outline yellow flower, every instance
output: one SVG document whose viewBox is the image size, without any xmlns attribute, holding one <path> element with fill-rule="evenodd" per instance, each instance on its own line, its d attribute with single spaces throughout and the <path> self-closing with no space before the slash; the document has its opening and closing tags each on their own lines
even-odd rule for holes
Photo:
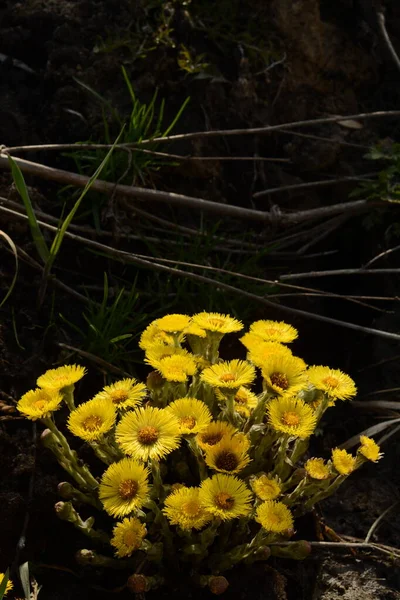
<svg viewBox="0 0 400 600">
<path fill-rule="evenodd" d="M 198 445 L 204 450 L 206 450 L 212 447 L 220 442 L 227 437 L 232 437 L 238 431 L 232 425 L 226 422 L 222 421 L 214 421 L 209 424 L 206 429 L 199 433 L 196 437 Z"/>
<path fill-rule="evenodd" d="M 206 404 L 203 402 L 195 398 L 186 397 L 177 400 L 168 405 L 165 410 L 175 416 L 178 420 L 180 433 L 183 435 L 190 434 L 196 434 L 206 429 L 212 420 L 212 416 Z"/>
<path fill-rule="evenodd" d="M 358 448 L 358 452 L 364 456 L 364 457 L 373 462 L 377 462 L 384 455 L 380 451 L 379 445 L 372 439 L 366 436 L 362 435 L 361 434 L 360 439 L 361 446 Z"/>
<path fill-rule="evenodd" d="M 248 452 L 250 442 L 244 433 L 239 433 L 231 437 L 226 437 L 217 444 L 206 450 L 205 461 L 208 467 L 220 472 L 230 474 L 236 474 L 242 470 L 251 461 Z"/>
<path fill-rule="evenodd" d="M 186 328 L 185 327 L 184 333 L 187 335 L 193 335 L 198 337 L 205 338 L 207 334 L 205 330 L 200 327 L 195 323 L 192 320 Z"/>
<path fill-rule="evenodd" d="M 288 507 L 281 502 L 269 500 L 257 507 L 255 520 L 261 524 L 261 525 L 266 531 L 276 533 L 283 533 L 289 530 L 293 529 L 294 522 L 293 517 Z"/>
<path fill-rule="evenodd" d="M 293 394 L 303 389 L 306 385 L 305 371 L 306 365 L 302 359 L 294 356 L 288 356 L 284 354 L 277 354 L 272 356 L 263 366 L 262 372 L 266 385 L 275 392 L 282 395 L 288 393 Z"/>
<path fill-rule="evenodd" d="M 72 365 L 65 365 L 55 369 L 48 370 L 37 379 L 37 385 L 42 388 L 56 390 L 60 390 L 63 388 L 73 385 L 83 377 L 86 373 L 86 369 L 78 365 L 74 364 Z"/>
<path fill-rule="evenodd" d="M 164 513 L 172 525 L 179 525 L 183 530 L 200 529 L 212 520 L 212 515 L 205 510 L 200 500 L 200 488 L 193 488 L 181 487 L 168 495 L 165 501 L 165 507 L 162 512 Z"/>
<path fill-rule="evenodd" d="M 146 407 L 131 411 L 124 415 L 121 420 L 116 429 L 116 440 L 123 452 L 139 460 L 146 461 L 150 459 L 158 460 L 164 457 L 178 447 L 180 442 L 180 436 L 179 423 L 176 417 L 164 409 L 160 409 L 153 407 Z"/>
<path fill-rule="evenodd" d="M 227 520 L 246 516 L 250 513 L 251 509 L 252 494 L 243 481 L 234 476 L 220 473 L 204 480 L 201 484 L 199 497 L 206 510 L 215 516 L 223 520 Z"/>
<path fill-rule="evenodd" d="M 114 426 L 116 419 L 116 411 L 114 405 L 110 402 L 102 400 L 93 399 L 82 404 L 70 413 L 67 425 L 71 432 L 78 437 L 86 441 L 96 441 L 109 431 Z"/>
<path fill-rule="evenodd" d="M 142 350 L 146 351 L 147 349 L 155 344 L 174 345 L 174 339 L 173 335 L 168 334 L 158 328 L 156 320 L 148 325 L 148 326 L 142 333 L 139 342 L 139 346 Z"/>
<path fill-rule="evenodd" d="M 234 397 L 235 408 L 239 413 L 241 409 L 247 408 L 248 415 L 258 404 L 258 399 L 256 395 L 247 388 L 243 386 L 241 386 L 236 393 Z M 216 395 L 219 400 L 224 401 L 226 397 L 220 390 L 216 390 Z"/>
<path fill-rule="evenodd" d="M 158 342 L 151 345 L 146 349 L 146 353 L 145 362 L 150 365 L 154 367 L 158 364 L 159 361 L 167 357 L 175 355 L 181 355 L 186 356 L 189 354 L 187 350 L 178 347 L 172 346 L 167 346 Z"/>
<path fill-rule="evenodd" d="M 357 389 L 353 380 L 347 375 L 341 371 L 322 366 L 312 366 L 307 371 L 307 375 L 310 382 L 315 388 L 324 392 L 331 398 L 334 399 L 346 400 L 351 398 L 356 395 Z"/>
<path fill-rule="evenodd" d="M 260 344 L 256 347 L 249 351 L 248 358 L 252 363 L 258 367 L 262 368 L 270 362 L 271 357 L 276 356 L 292 357 L 293 355 L 292 351 L 286 346 L 277 342 L 266 342 L 261 340 Z M 304 362 L 304 368 L 306 366 Z"/>
<path fill-rule="evenodd" d="M 298 337 L 298 331 L 293 327 L 287 323 L 268 320 L 260 320 L 252 323 L 250 327 L 250 332 L 261 337 L 264 341 L 274 341 L 282 343 L 290 343 Z"/>
<path fill-rule="evenodd" d="M 237 390 L 242 386 L 250 384 L 254 381 L 256 375 L 254 367 L 246 361 L 235 359 L 234 360 L 221 362 L 203 370 L 201 374 L 201 380 L 210 385 L 225 390 Z"/>
<path fill-rule="evenodd" d="M 5 590 L 4 596 L 6 596 L 11 589 L 13 589 L 13 584 L 11 580 L 9 579 L 8 579 Z M 0 573 L 0 586 L 3 581 L 5 576 L 5 574 L 4 573 Z"/>
<path fill-rule="evenodd" d="M 326 464 L 322 458 L 311 458 L 307 460 L 304 466 L 307 473 L 310 477 L 314 479 L 321 480 L 329 479 L 331 475 L 329 466 Z"/>
<path fill-rule="evenodd" d="M 162 353 L 159 347 L 158 348 L 149 349 L 145 361 L 152 366 L 168 381 L 181 382 L 185 382 L 188 376 L 193 376 L 197 369 L 195 357 L 186 350 L 179 348 L 166 347 L 164 352 Z"/>
<path fill-rule="evenodd" d="M 155 322 L 158 328 L 162 331 L 169 333 L 177 332 L 181 332 L 187 328 L 189 324 L 191 319 L 189 316 L 182 314 L 170 314 L 156 320 Z"/>
<path fill-rule="evenodd" d="M 36 420 L 41 418 L 45 418 L 50 416 L 52 412 L 58 410 L 62 401 L 62 396 L 58 391 L 46 390 L 39 388 L 29 391 L 17 402 L 17 407 L 18 411 L 31 420 Z"/>
<path fill-rule="evenodd" d="M 111 544 L 116 550 L 115 554 L 120 558 L 128 557 L 131 556 L 134 551 L 138 550 L 141 545 L 144 538 L 147 533 L 146 527 L 135 517 L 128 518 L 125 518 L 113 528 L 113 536 L 111 540 Z"/>
<path fill-rule="evenodd" d="M 140 463 L 131 458 L 124 458 L 118 462 L 111 464 L 103 474 L 99 488 L 99 497 L 103 504 L 106 512 L 112 516 L 117 517 L 123 517 L 141 508 L 148 497 L 149 489 L 148 477 L 149 473 L 149 469 L 145 467 Z"/>
<path fill-rule="evenodd" d="M 141 403 L 146 394 L 146 386 L 132 378 L 126 378 L 104 387 L 102 391 L 97 394 L 93 399 L 96 400 L 103 400 L 110 401 L 114 404 L 115 408 L 121 410 L 121 409 L 132 408 Z"/>
<path fill-rule="evenodd" d="M 332 461 L 335 468 L 338 473 L 342 475 L 346 476 L 350 474 L 355 470 L 356 464 L 356 458 L 349 453 L 343 449 L 336 448 L 332 450 Z"/>
<path fill-rule="evenodd" d="M 192 322 L 201 328 L 207 331 L 223 334 L 239 331 L 243 328 L 243 324 L 239 321 L 231 316 L 218 313 L 201 312 L 193 316 Z"/>
<path fill-rule="evenodd" d="M 272 399 L 267 406 L 268 419 L 270 424 L 276 431 L 288 434 L 292 436 L 304 439 L 310 436 L 313 432 L 316 426 L 316 417 L 311 407 L 302 400 L 294 397 L 285 396 Z"/>
<path fill-rule="evenodd" d="M 275 500 L 281 493 L 281 487 L 279 483 L 276 479 L 268 477 L 268 476 L 264 474 L 258 477 L 250 479 L 250 484 L 253 491 L 257 497 L 264 501 L 271 500 Z"/>
</svg>

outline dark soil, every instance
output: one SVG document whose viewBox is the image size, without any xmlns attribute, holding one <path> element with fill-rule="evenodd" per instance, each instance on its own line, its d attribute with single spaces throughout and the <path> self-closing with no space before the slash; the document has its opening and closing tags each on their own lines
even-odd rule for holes
<svg viewBox="0 0 400 600">
<path fill-rule="evenodd" d="M 5 0 L 0 8 L 0 144 L 11 146 L 105 140 L 101 104 L 75 80 L 80 80 L 110 102 L 125 120 L 131 111 L 130 98 L 120 73 L 123 64 L 140 101 L 149 102 L 158 87 L 158 98 L 165 98 L 165 120 L 172 119 L 188 95 L 192 98 L 174 132 L 257 127 L 333 115 L 398 109 L 400 97 L 399 73 L 378 30 L 376 12 L 382 2 L 341 0 L 197 1 L 188 4 L 158 0 Z M 131 597 L 124 585 L 128 574 L 78 567 L 73 555 L 85 542 L 69 525 L 56 519 L 57 485 L 64 475 L 50 455 L 39 446 L 40 428 L 18 418 L 12 408 L 22 393 L 30 389 L 41 372 L 72 354 L 60 350 L 59 342 L 80 348 L 82 340 L 66 323 L 66 319 L 82 327 L 82 303 L 64 290 L 50 287 L 40 308 L 36 305 L 41 273 L 22 261 L 17 283 L 10 300 L 1 308 L 0 343 L 0 509 L 0 572 L 12 564 L 14 579 L 18 565 L 27 560 L 41 586 L 40 600 L 97 599 Z M 290 163 L 206 161 L 164 166 L 136 184 L 267 211 L 276 203 L 283 212 L 317 207 L 346 201 L 354 183 L 267 196 L 254 200 L 251 193 L 270 188 L 370 172 L 377 168 L 364 158 L 365 150 L 342 142 L 367 146 L 384 139 L 400 142 L 400 120 L 394 118 L 366 121 L 360 130 L 333 124 L 300 130 L 326 140 L 277 133 L 272 136 L 202 139 L 167 146 L 169 152 L 210 156 L 265 156 L 290 159 Z M 277 560 L 227 573 L 230 583 L 225 599 L 316 600 L 391 600 L 400 597 L 400 569 L 393 556 L 371 552 L 317 550 L 304 562 Z M 311 364 L 328 364 L 352 374 L 362 396 L 374 390 L 399 387 L 398 344 L 357 331 L 272 310 L 217 292 L 214 306 L 206 306 L 208 291 L 194 285 L 189 296 L 174 305 L 174 312 L 205 309 L 247 311 L 248 318 L 285 318 L 301 330 L 295 352 Z M 316 541 L 321 522 L 339 534 L 363 541 L 374 521 L 399 499 L 400 478 L 397 466 L 400 456 L 398 433 L 384 446 L 385 459 L 350 478 L 337 495 L 321 504 L 317 514 L 298 525 L 301 537 Z M 259 276 L 273 278 L 282 273 L 357 267 L 396 244 L 396 207 L 351 217 L 310 250 L 314 257 L 305 259 L 295 252 L 267 257 L 257 268 Z M 299 297 L 290 301 L 292 307 L 377 329 L 399 331 L 398 298 L 400 294 L 399 278 L 360 277 L 324 279 L 323 290 L 334 293 L 391 296 L 393 301 L 379 305 L 385 313 L 330 298 Z M 138 281 L 158 302 L 161 312 L 178 293 L 177 279 L 157 279 L 154 273 L 122 265 L 77 248 L 75 243 L 66 239 L 56 265 L 56 276 L 75 290 L 83 282 L 102 290 L 104 270 L 114 281 Z M 312 450 L 320 456 L 377 421 L 376 416 L 344 403 L 325 420 L 323 436 L 314 440 Z M 151 223 L 104 198 L 98 215 L 102 228 L 112 233 L 114 246 L 134 253 L 149 250 L 144 242 L 121 242 L 120 231 L 131 233 Z M 62 206 L 56 184 L 27 176 L 35 208 L 59 218 Z M 0 212 L 0 228 L 30 255 L 37 258 L 26 223 Z M 400 518 L 397 504 L 375 531 L 370 541 L 394 547 L 400 546 Z M 286 229 L 224 220 L 223 228 L 235 237 L 248 227 L 259 236 L 260 250 Z M 174 597 L 208 598 L 211 594 L 179 579 L 147 597 L 162 600 Z M 146 203 L 140 207 L 189 227 L 198 227 L 198 215 L 191 210 Z M 23 158 L 74 171 L 73 161 L 59 153 L 30 151 Z M 400 55 L 400 6 L 388 0 L 385 4 L 389 34 Z M 177 65 L 182 47 L 209 64 L 205 72 L 192 75 Z M 92 377 L 78 390 L 84 399 L 106 382 L 107 370 L 89 361 Z M 1 251 L 1 298 L 6 293 L 13 275 L 13 259 L 3 245 Z M 17 200 L 9 172 L 0 172 L 0 197 Z M 134 310 L 144 315 L 143 326 L 136 325 L 135 335 L 147 324 L 145 314 L 156 310 L 143 295 Z M 157 246 L 158 255 L 183 260 L 186 252 L 172 256 L 166 246 Z M 399 267 L 395 252 L 380 263 L 380 267 Z M 79 224 L 94 227 L 92 218 L 81 213 Z M 110 121 L 111 136 L 119 132 L 114 122 Z M 209 227 L 214 218 L 203 216 Z M 137 365 L 137 375 L 146 376 Z"/>
</svg>

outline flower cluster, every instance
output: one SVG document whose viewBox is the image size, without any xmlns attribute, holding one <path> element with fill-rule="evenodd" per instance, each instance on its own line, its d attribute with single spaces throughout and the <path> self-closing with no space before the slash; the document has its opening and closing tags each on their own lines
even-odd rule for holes
<svg viewBox="0 0 400 600">
<path fill-rule="evenodd" d="M 220 574 L 243 560 L 247 564 L 279 553 L 279 544 L 295 535 L 296 518 L 312 509 L 315 504 L 333 493 L 351 473 L 367 461 L 377 462 L 381 457 L 379 446 L 370 438 L 361 436 L 356 456 L 340 448 L 333 449 L 329 459 L 307 456 L 308 442 L 325 412 L 338 402 L 351 399 L 356 393 L 355 384 L 348 375 L 326 366 L 309 366 L 287 346 L 298 337 L 296 329 L 287 323 L 264 320 L 253 323 L 240 339 L 243 345 L 243 358 L 226 361 L 219 357 L 219 346 L 224 335 L 241 331 L 243 324 L 232 316 L 204 312 L 195 315 L 171 314 L 152 322 L 141 335 L 139 346 L 145 353 L 144 362 L 151 367 L 145 384 L 133 378 L 121 380 L 105 387 L 91 399 L 75 407 L 74 386 L 85 375 L 85 369 L 74 364 L 45 372 L 37 381 L 37 388 L 26 393 L 18 403 L 18 410 L 29 419 L 42 421 L 46 428 L 42 435 L 43 444 L 53 452 L 74 483 L 61 482 L 58 489 L 64 501 L 56 504 L 57 516 L 70 522 L 94 542 L 113 549 L 115 557 L 84 549 L 77 553 L 79 563 L 110 567 L 123 565 L 135 572 L 127 584 L 137 591 L 139 584 L 147 590 L 160 584 L 169 569 L 189 568 L 198 572 L 198 580 L 219 590 Z M 56 424 L 57 411 L 65 405 L 68 411 L 67 424 L 70 433 L 89 444 L 105 468 L 101 477 L 94 477 L 89 466 L 81 461 Z M 114 521 L 109 533 L 94 528 L 94 517 L 83 520 L 77 511 L 81 504 L 90 505 L 93 510 L 104 510 Z M 154 575 L 138 576 L 137 567 L 147 562 L 153 569 Z M 293 556 L 299 558 L 298 546 Z"/>
</svg>

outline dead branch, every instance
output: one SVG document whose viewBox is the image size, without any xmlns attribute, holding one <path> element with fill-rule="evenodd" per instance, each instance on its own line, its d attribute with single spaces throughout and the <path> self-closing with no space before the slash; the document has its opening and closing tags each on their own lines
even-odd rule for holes
<svg viewBox="0 0 400 600">
<path fill-rule="evenodd" d="M 91 189 L 106 194 L 121 195 L 138 200 L 146 200 L 150 202 L 164 202 L 190 209 L 195 209 L 222 215 L 277 225 L 282 224 L 291 224 L 326 218 L 335 215 L 344 213 L 349 214 L 358 213 L 367 210 L 370 206 L 388 204 L 384 202 L 372 202 L 368 200 L 360 200 L 292 213 L 282 213 L 277 209 L 273 211 L 266 212 L 210 201 L 203 199 L 170 192 L 112 183 L 97 179 L 91 184 Z M 41 164 L 14 157 L 14 161 L 18 164 L 22 172 L 84 189 L 90 178 L 86 176 L 58 169 Z M 0 149 L 0 168 L 11 169 L 6 155 Z"/>
<path fill-rule="evenodd" d="M 385 17 L 383 12 L 377 11 L 377 18 L 380 31 L 384 41 L 398 69 L 400 70 L 400 59 L 397 54 L 391 41 L 386 28 L 385 21 Z"/>
<path fill-rule="evenodd" d="M 149 257 L 145 259 L 125 251 L 115 249 L 95 241 L 87 239 L 67 231 L 64 236 L 74 241 L 88 246 L 107 254 L 116 260 L 120 260 L 126 263 L 130 263 L 159 271 L 168 273 L 174 276 L 187 278 L 201 283 L 215 286 L 230 293 L 240 295 L 249 299 L 260 303 L 272 309 L 309 318 L 362 332 L 362 333 L 376 335 L 383 338 L 400 341 L 400 335 L 395 333 L 365 327 L 309 312 L 299 309 L 293 308 L 272 302 L 256 294 L 251 293 L 236 287 L 198 274 L 167 266 L 156 262 Z M 28 220 L 27 216 L 7 208 L 0 206 L 0 211 L 7 213 L 21 219 Z M 45 222 L 38 221 L 39 225 L 55 232 L 57 228 Z"/>
</svg>

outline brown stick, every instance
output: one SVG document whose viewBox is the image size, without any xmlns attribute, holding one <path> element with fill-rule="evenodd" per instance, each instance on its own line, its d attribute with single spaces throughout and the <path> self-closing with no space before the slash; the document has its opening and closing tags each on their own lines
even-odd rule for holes
<svg viewBox="0 0 400 600">
<path fill-rule="evenodd" d="M 305 222 L 343 213 L 356 213 L 367 210 L 369 206 L 387 204 L 383 202 L 373 202 L 366 200 L 360 200 L 328 206 L 320 208 L 290 213 L 281 213 L 277 211 L 266 212 L 229 205 L 180 194 L 119 184 L 115 184 L 97 179 L 91 185 L 92 190 L 108 194 L 118 194 L 138 200 L 165 202 L 171 204 L 237 218 L 273 224 L 291 224 Z M 36 163 L 15 157 L 12 157 L 23 172 L 61 183 L 83 188 L 89 182 L 89 177 Z M 0 168 L 11 169 L 6 155 L 0 153 Z"/>
<path fill-rule="evenodd" d="M 118 260 L 121 260 L 126 263 L 133 263 L 148 268 L 168 273 L 178 277 L 185 277 L 201 283 L 210 284 L 234 294 L 240 295 L 254 301 L 258 302 L 275 310 L 280 310 L 284 312 L 318 320 L 362 332 L 363 333 L 375 335 L 388 339 L 393 339 L 400 342 L 400 335 L 395 333 L 365 327 L 324 316 L 293 308 L 274 303 L 262 297 L 225 283 L 194 273 L 171 267 L 166 266 L 151 260 L 151 256 L 146 260 L 128 252 L 115 249 L 95 241 L 87 239 L 67 231 L 64 236 L 108 254 Z M 27 216 L 7 208 L 0 206 L 0 210 L 13 216 L 27 220 Z M 38 221 L 39 225 L 56 232 L 57 228 L 44 222 Z"/>
</svg>

